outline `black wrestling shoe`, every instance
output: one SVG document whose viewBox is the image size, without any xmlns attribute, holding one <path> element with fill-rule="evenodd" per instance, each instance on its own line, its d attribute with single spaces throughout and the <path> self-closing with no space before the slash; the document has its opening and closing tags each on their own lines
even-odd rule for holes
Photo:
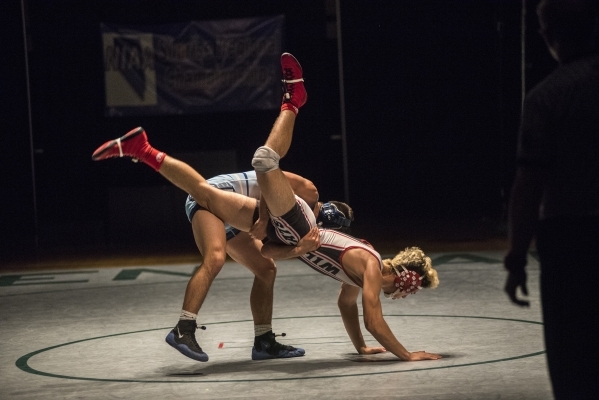
<svg viewBox="0 0 599 400">
<path fill-rule="evenodd" d="M 304 349 L 291 347 L 293 346 L 284 345 L 276 341 L 275 334 L 271 331 L 270 331 L 262 335 L 255 337 L 254 345 L 252 349 L 252 360 L 261 360 L 279 358 L 287 358 L 303 356 L 305 353 Z"/>
<path fill-rule="evenodd" d="M 204 362 L 208 361 L 209 357 L 201 348 L 196 340 L 195 335 L 196 328 L 198 327 L 195 320 L 179 320 L 178 324 L 173 329 L 166 337 L 166 342 L 184 355 L 198 361 Z M 206 329 L 202 325 L 201 329 Z"/>
</svg>

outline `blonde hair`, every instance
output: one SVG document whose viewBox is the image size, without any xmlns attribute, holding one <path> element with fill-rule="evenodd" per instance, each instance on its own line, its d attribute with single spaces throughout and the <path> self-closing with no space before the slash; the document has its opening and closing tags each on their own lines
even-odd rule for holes
<svg viewBox="0 0 599 400">
<path fill-rule="evenodd" d="M 402 266 L 409 270 L 416 271 L 422 278 L 422 288 L 434 288 L 438 286 L 439 282 L 437 271 L 432 268 L 432 261 L 419 247 L 410 247 L 400 252 L 392 259 L 383 259 L 383 274 L 386 275 L 393 272 L 392 270 L 392 266 L 401 270 Z"/>
</svg>

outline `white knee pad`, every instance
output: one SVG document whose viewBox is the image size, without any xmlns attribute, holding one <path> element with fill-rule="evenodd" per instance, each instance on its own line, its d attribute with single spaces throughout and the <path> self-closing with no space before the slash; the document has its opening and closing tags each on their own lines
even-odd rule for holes
<svg viewBox="0 0 599 400">
<path fill-rule="evenodd" d="M 272 149 L 266 146 L 260 146 L 256 151 L 252 160 L 252 165 L 257 173 L 258 172 L 264 173 L 272 171 L 278 169 L 279 167 L 280 156 Z"/>
</svg>

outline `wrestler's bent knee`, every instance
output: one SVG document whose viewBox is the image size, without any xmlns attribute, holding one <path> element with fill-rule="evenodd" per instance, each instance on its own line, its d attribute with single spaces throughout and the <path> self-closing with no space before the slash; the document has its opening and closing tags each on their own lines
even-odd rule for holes
<svg viewBox="0 0 599 400">
<path fill-rule="evenodd" d="M 258 172 L 264 173 L 272 171 L 278 169 L 279 167 L 280 156 L 272 149 L 266 146 L 260 146 L 256 151 L 253 157 L 252 161 L 252 165 L 257 173 Z"/>
</svg>

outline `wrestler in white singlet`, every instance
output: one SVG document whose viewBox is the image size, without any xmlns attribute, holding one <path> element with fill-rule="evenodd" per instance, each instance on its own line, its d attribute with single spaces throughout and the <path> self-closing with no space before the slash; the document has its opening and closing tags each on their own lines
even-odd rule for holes
<svg viewBox="0 0 599 400">
<path fill-rule="evenodd" d="M 299 258 L 303 262 L 315 270 L 334 279 L 358 287 L 362 286 L 347 275 L 343 266 L 343 257 L 346 251 L 356 248 L 360 248 L 365 250 L 372 254 L 377 260 L 382 271 L 383 266 L 380 254 L 362 240 L 335 230 L 320 228 L 320 237 L 321 245 L 317 250 L 310 252 Z"/>
<path fill-rule="evenodd" d="M 381 271 L 383 266 L 380 254 L 366 243 L 359 239 L 335 230 L 320 228 L 320 238 L 321 246 L 316 250 L 308 253 L 298 258 L 303 262 L 315 270 L 334 279 L 354 286 L 361 287 L 358 283 L 352 280 L 346 273 L 343 267 L 343 257 L 346 251 L 355 248 L 361 248 L 372 254 L 378 261 Z M 312 211 L 303 199 L 296 196 L 296 204 L 293 209 L 284 215 L 279 217 L 270 216 L 270 223 L 267 228 L 268 239 L 277 243 L 289 245 L 296 245 L 302 237 L 308 233 L 310 229 L 316 226 L 316 220 Z"/>
</svg>

